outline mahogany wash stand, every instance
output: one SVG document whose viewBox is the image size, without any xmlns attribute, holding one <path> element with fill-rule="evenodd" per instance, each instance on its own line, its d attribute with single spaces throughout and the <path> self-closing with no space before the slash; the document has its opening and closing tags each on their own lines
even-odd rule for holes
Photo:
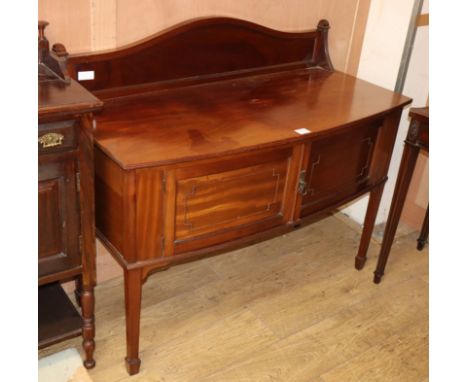
<svg viewBox="0 0 468 382">
<path fill-rule="evenodd" d="M 273 30 L 245 21 L 227 18 L 209 18 L 186 22 L 142 41 L 113 51 L 69 56 L 67 67 L 71 76 L 104 102 L 104 111 L 96 116 L 97 126 L 94 132 L 95 157 L 96 217 L 97 235 L 124 269 L 127 343 L 126 365 L 130 375 L 140 372 L 139 335 L 142 286 L 149 274 L 175 264 L 226 251 L 288 232 L 366 193 L 370 195 L 360 246 L 355 259 L 355 267 L 360 270 L 365 264 L 367 251 L 387 174 L 402 109 L 411 99 L 334 70 L 328 54 L 327 39 L 329 24 L 325 19 L 319 22 L 316 30 L 303 33 L 289 33 Z"/>
<path fill-rule="evenodd" d="M 66 67 L 67 52 L 62 44 L 55 44 L 51 50 L 43 32 L 48 22 L 39 21 L 38 56 L 38 256 L 38 347 L 42 348 L 74 336 L 83 335 L 84 365 L 88 368 L 94 367 L 94 288 L 96 281 L 96 268 L 94 209 L 93 113 L 101 108 L 103 103 L 80 85 L 69 77 Z M 60 286 L 60 282 L 75 279 L 77 287 L 75 293 L 77 301 L 81 308 L 81 316 L 77 311 Z"/>
</svg>

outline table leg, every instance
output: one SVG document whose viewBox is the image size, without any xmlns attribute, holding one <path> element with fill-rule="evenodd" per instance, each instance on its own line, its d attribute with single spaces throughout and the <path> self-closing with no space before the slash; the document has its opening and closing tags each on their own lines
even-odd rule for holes
<svg viewBox="0 0 468 382">
<path fill-rule="evenodd" d="M 78 305 L 81 307 L 81 298 L 83 287 L 83 281 L 81 273 L 76 279 L 75 277 L 75 289 L 74 291 L 75 299 Z"/>
<path fill-rule="evenodd" d="M 364 266 L 367 259 L 367 253 L 375 223 L 376 218 L 379 206 L 385 183 L 380 184 L 380 185 L 370 192 L 370 195 L 367 209 L 359 248 L 358 253 L 355 258 L 355 268 L 360 271 Z"/>
<path fill-rule="evenodd" d="M 387 222 L 386 223 L 383 239 L 376 269 L 374 273 L 374 283 L 378 284 L 380 282 L 383 275 L 390 251 L 395 235 L 404 204 L 416 163 L 419 151 L 419 148 L 405 143 L 404 150 L 400 166 L 394 193 Z"/>
<path fill-rule="evenodd" d="M 421 251 L 424 248 L 427 241 L 428 236 L 429 232 L 429 207 L 428 205 L 426 212 L 422 228 L 421 229 L 420 235 L 418 239 L 417 240 L 418 244 L 417 245 L 417 249 Z"/>
<path fill-rule="evenodd" d="M 95 361 L 93 357 L 95 346 L 94 335 L 95 337 L 94 309 L 94 288 L 85 286 L 81 291 L 81 303 L 83 323 L 82 335 L 83 337 L 83 348 L 85 352 L 85 357 L 84 366 L 88 369 L 95 367 Z"/>
<path fill-rule="evenodd" d="M 125 359 L 128 373 L 131 375 L 137 374 L 139 371 L 141 362 L 139 358 L 139 341 L 140 319 L 141 306 L 142 288 L 141 269 L 124 270 L 125 288 L 126 325 L 127 355 Z"/>
</svg>

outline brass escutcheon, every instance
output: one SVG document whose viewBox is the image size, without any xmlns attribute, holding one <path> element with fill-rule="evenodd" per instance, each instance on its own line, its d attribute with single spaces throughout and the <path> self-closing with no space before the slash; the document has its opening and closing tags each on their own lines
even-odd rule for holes
<svg viewBox="0 0 468 382">
<path fill-rule="evenodd" d="M 64 137 L 64 135 L 57 133 L 47 133 L 39 138 L 38 141 L 42 146 L 44 148 L 52 147 L 57 146 L 62 144 Z"/>
</svg>

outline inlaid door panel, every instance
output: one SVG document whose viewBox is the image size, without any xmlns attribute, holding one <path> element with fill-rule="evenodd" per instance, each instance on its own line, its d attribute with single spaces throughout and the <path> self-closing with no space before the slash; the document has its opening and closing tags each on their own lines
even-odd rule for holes
<svg viewBox="0 0 468 382">
<path fill-rule="evenodd" d="M 39 167 L 38 200 L 38 268 L 40 277 L 80 265 L 78 236 L 79 224 L 79 216 L 76 195 L 75 160 L 64 160 L 62 161 L 41 163 Z"/>
<path fill-rule="evenodd" d="M 310 154 L 305 176 L 307 186 L 305 194 L 302 198 L 302 216 L 332 204 L 359 190 L 366 185 L 375 142 L 379 126 L 374 124 L 352 128 L 349 132 L 332 137 L 322 139 L 312 142 L 310 148 Z"/>
<path fill-rule="evenodd" d="M 208 164 L 190 168 L 178 169 L 175 176 L 175 219 L 174 230 L 175 252 L 197 249 L 202 242 L 211 244 L 242 235 L 241 229 L 248 228 L 253 233 L 282 223 L 283 217 L 285 189 L 292 150 L 289 149 L 263 155 L 254 155 L 241 157 L 234 160 Z"/>
<path fill-rule="evenodd" d="M 60 195 L 63 185 L 60 178 L 39 182 L 38 197 L 39 219 L 39 223 L 38 227 L 39 231 L 39 249 L 38 253 L 39 259 L 45 259 L 62 252 L 63 243 L 62 232 L 63 217 L 60 210 Z"/>
</svg>

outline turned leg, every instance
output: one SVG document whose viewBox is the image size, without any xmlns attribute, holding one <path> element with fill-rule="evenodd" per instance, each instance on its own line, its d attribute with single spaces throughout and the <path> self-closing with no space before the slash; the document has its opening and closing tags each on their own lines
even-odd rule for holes
<svg viewBox="0 0 468 382">
<path fill-rule="evenodd" d="M 81 303 L 83 322 L 82 337 L 83 335 L 83 347 L 85 354 L 84 366 L 88 369 L 95 367 L 95 361 L 93 357 L 95 346 L 94 335 L 95 337 L 94 310 L 94 291 L 93 287 L 86 287 L 81 290 Z"/>
<path fill-rule="evenodd" d="M 421 230 L 419 238 L 417 240 L 418 244 L 417 245 L 417 249 L 421 251 L 424 247 L 427 242 L 427 240 L 429 232 L 429 207 L 428 205 L 426 212 L 423 224 Z"/>
<path fill-rule="evenodd" d="M 126 322 L 127 355 L 125 359 L 128 373 L 131 375 L 137 374 L 139 371 L 141 362 L 139 358 L 139 340 L 140 318 L 141 304 L 142 288 L 141 269 L 135 269 L 133 270 L 125 270 L 124 274 L 125 282 L 125 300 Z"/>
<path fill-rule="evenodd" d="M 78 305 L 81 307 L 81 299 L 83 286 L 82 277 L 80 274 L 75 280 L 75 289 L 74 293 L 75 295 L 75 299 Z"/>
<path fill-rule="evenodd" d="M 419 148 L 405 143 L 404 150 L 400 166 L 394 193 L 387 222 L 386 223 L 383 239 L 376 269 L 374 273 L 374 282 L 379 283 L 383 275 L 390 251 L 395 235 L 404 204 L 418 156 Z"/>
<path fill-rule="evenodd" d="M 367 253 L 371 238 L 374 227 L 377 214 L 380 202 L 384 187 L 384 183 L 382 183 L 372 191 L 371 191 L 365 218 L 359 249 L 357 254 L 355 258 L 355 269 L 360 270 L 364 267 L 367 257 Z"/>
</svg>

